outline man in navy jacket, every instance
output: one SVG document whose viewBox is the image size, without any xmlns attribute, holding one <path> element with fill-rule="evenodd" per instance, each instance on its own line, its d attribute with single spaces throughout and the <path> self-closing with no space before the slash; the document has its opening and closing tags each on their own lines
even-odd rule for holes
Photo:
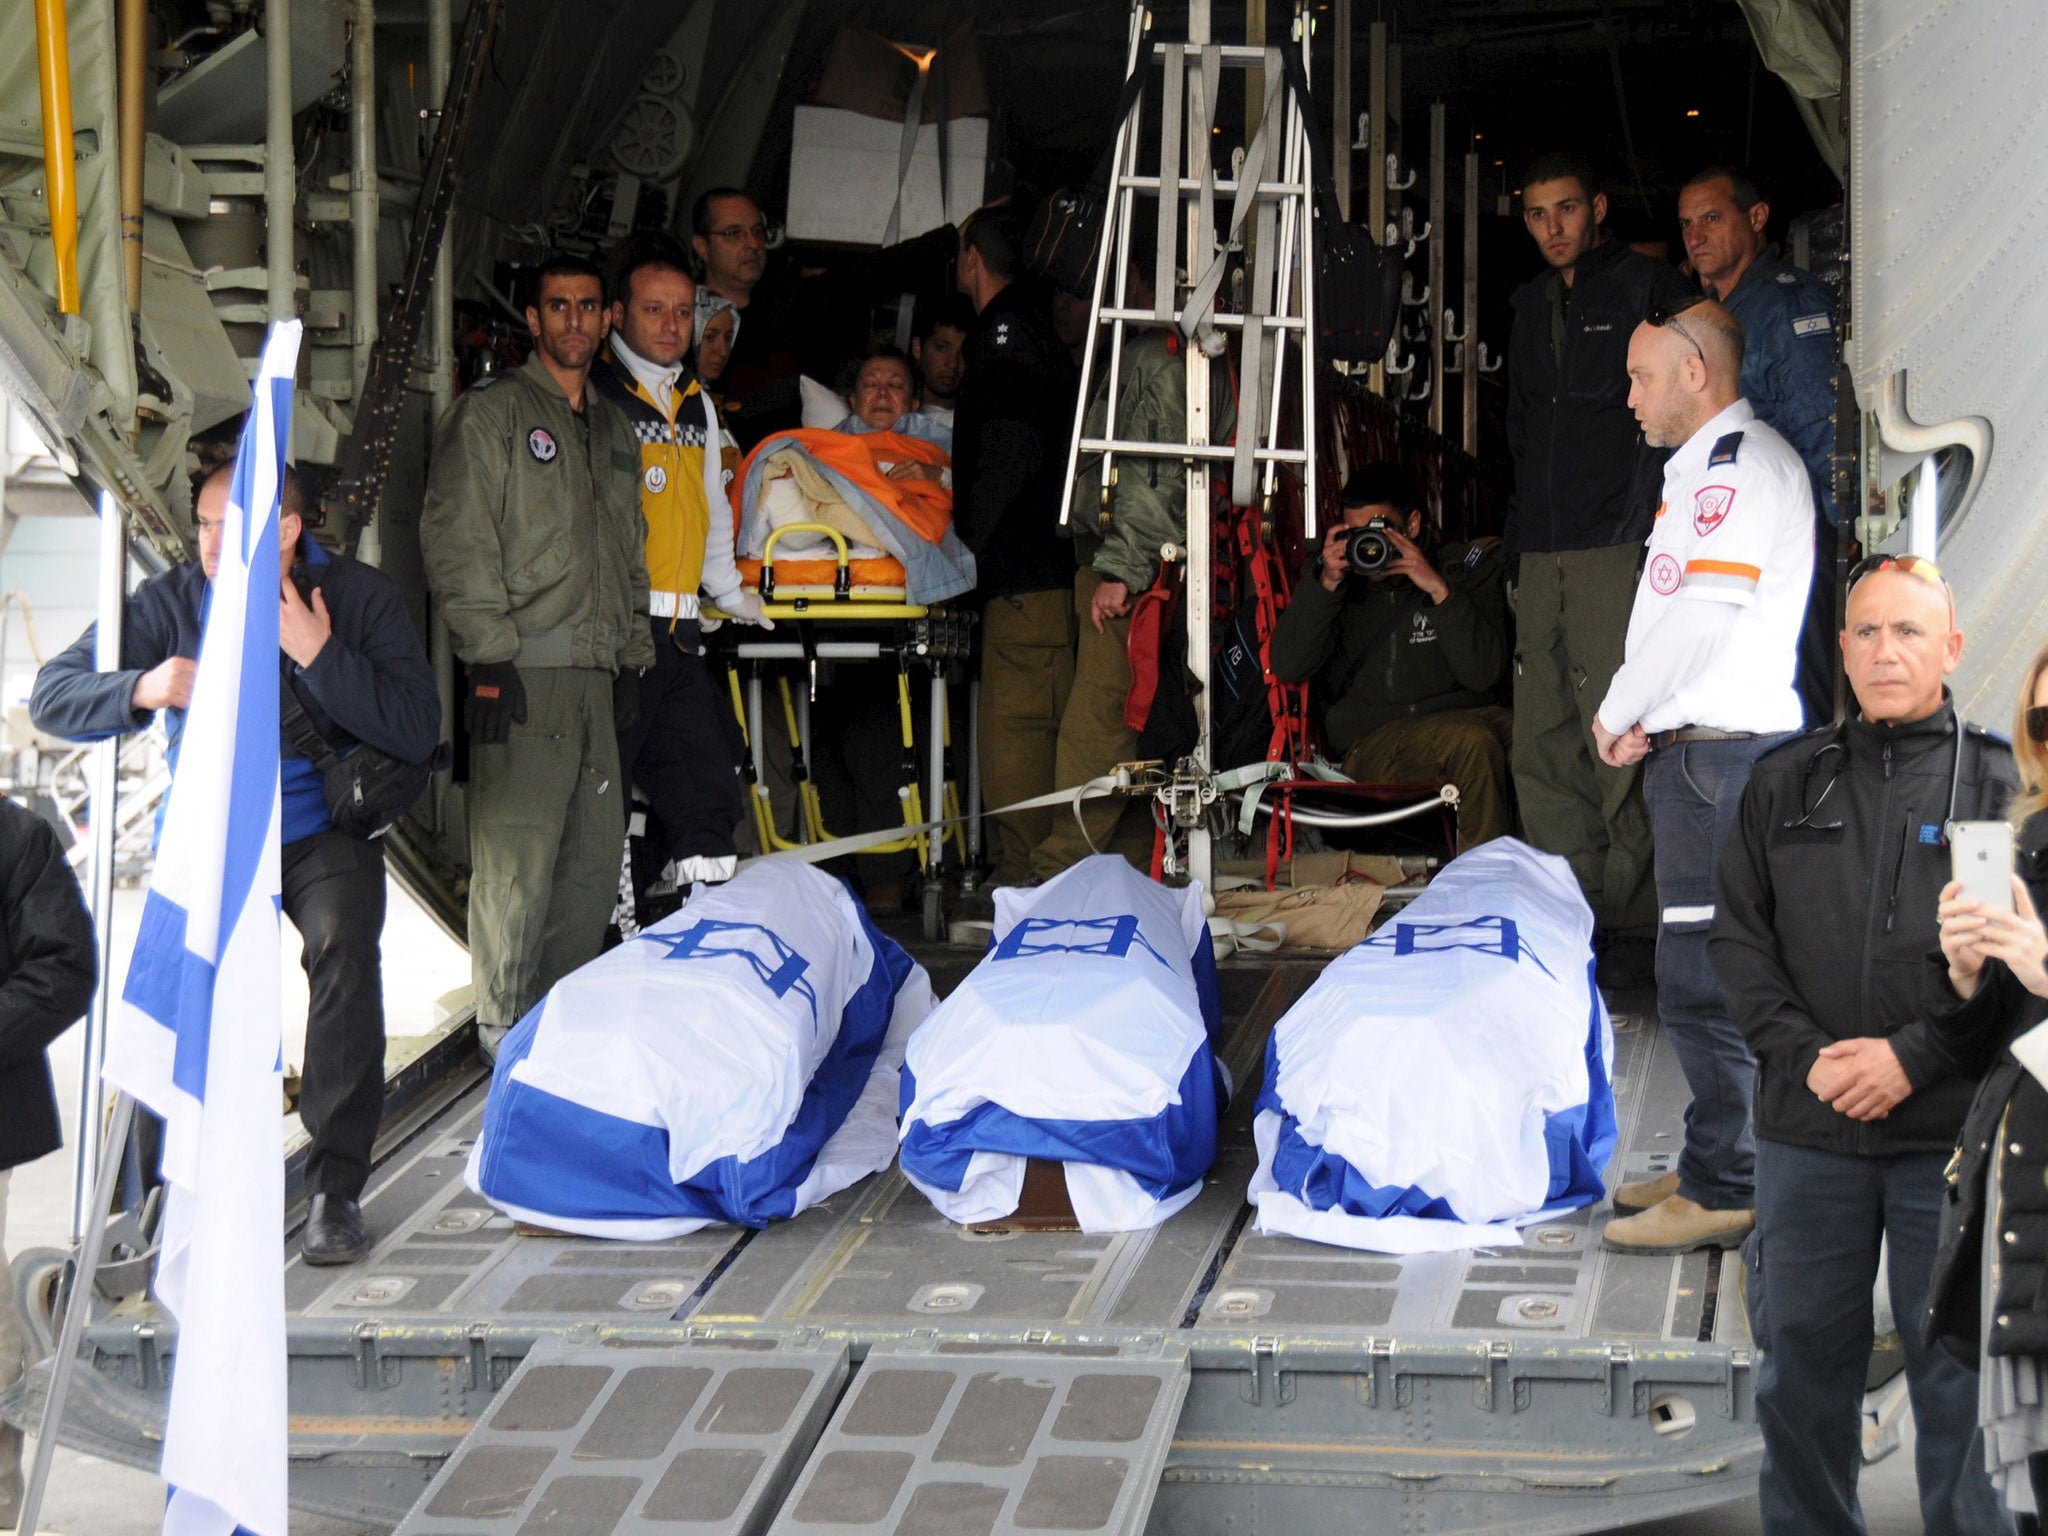
<svg viewBox="0 0 2048 1536">
<path fill-rule="evenodd" d="M 97 970 L 92 926 L 77 886 L 52 827 L 17 804 L 0 800 L 0 1391 L 15 1384 L 23 1364 L 22 1343 L 4 1242 L 7 1195 L 11 1170 L 57 1149 L 61 1142 L 58 1108 L 46 1053 L 46 1047 L 88 1009 Z M 21 1437 L 17 1431 L 0 1424 L 0 1529 L 14 1528 L 21 1489 Z"/>
<path fill-rule="evenodd" d="M 369 1250 L 359 1205 L 383 1102 L 383 1019 L 379 943 L 385 910 L 385 874 L 378 844 L 332 827 L 319 771 L 281 727 L 282 904 L 303 939 L 310 1001 L 299 1113 L 310 1138 L 305 1180 L 312 1200 L 303 1243 L 308 1263 L 352 1263 Z M 396 586 L 374 568 L 325 551 L 306 533 L 303 489 L 287 470 L 280 519 L 280 685 L 338 757 L 365 743 L 405 762 L 425 763 L 437 747 L 440 713 L 435 678 Z M 169 709 L 173 771 L 195 676 L 209 582 L 219 565 L 231 463 L 215 468 L 197 493 L 200 560 L 151 578 L 132 595 L 123 624 L 120 671 L 96 672 L 93 628 L 39 672 L 30 712 L 39 729 L 73 740 L 95 740 L 143 728 L 158 709 Z"/>
</svg>

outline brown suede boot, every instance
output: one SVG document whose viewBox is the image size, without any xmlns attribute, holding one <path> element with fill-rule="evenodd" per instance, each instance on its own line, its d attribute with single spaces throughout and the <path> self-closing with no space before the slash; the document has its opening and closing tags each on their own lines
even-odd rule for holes
<svg viewBox="0 0 2048 1536">
<path fill-rule="evenodd" d="M 1631 1214 L 1644 1211 L 1679 1193 L 1679 1175 L 1675 1170 L 1647 1180 L 1621 1184 L 1613 1193 L 1612 1204 L 1616 1213 Z"/>
<path fill-rule="evenodd" d="M 1754 1225 L 1753 1210 L 1712 1210 L 1676 1194 L 1639 1213 L 1607 1224 L 1602 1241 L 1608 1249 L 1623 1253 L 1653 1255 L 1682 1253 L 1703 1248 L 1734 1248 L 1740 1245 Z"/>
</svg>

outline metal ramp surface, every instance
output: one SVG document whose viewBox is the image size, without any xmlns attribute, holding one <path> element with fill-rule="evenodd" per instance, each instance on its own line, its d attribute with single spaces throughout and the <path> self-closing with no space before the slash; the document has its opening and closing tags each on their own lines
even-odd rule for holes
<svg viewBox="0 0 2048 1536">
<path fill-rule="evenodd" d="M 688 1343 L 657 1347 L 578 1346 L 549 1337 L 540 1341 L 499 1393 L 490 1413 L 456 1449 L 399 1528 L 397 1536 L 603 1536 L 659 1532 L 680 1536 L 751 1536 L 764 1530 L 837 1399 L 848 1372 L 848 1350 L 783 1346 L 758 1349 Z"/>
<path fill-rule="evenodd" d="M 1128 1536 L 1144 1531 L 1190 1379 L 1185 1349 L 1173 1344 L 1025 1349 L 905 1340 L 873 1348 L 772 1530 L 779 1536 L 986 1536 L 1015 1532 L 1105 1532 Z"/>
</svg>

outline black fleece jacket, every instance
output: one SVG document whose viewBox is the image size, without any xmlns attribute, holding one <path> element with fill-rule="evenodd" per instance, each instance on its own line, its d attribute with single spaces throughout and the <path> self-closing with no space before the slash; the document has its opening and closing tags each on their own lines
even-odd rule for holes
<svg viewBox="0 0 2048 1536">
<path fill-rule="evenodd" d="M 1509 352 L 1509 399 L 1506 428 L 1516 478 L 1504 532 L 1510 554 L 1595 548 L 1640 541 L 1647 535 L 1661 491 L 1665 451 L 1648 447 L 1628 403 L 1627 348 L 1632 332 L 1659 304 L 1669 309 L 1697 295 L 1674 269 L 1609 238 L 1580 258 L 1568 290 L 1555 271 L 1545 271 L 1515 290 Z"/>
<path fill-rule="evenodd" d="M 96 958 L 92 924 L 55 832 L 35 814 L 12 802 L 0 800 L 0 1170 L 46 1155 L 60 1146 L 60 1120 L 45 1048 L 88 1010 L 95 980 Z"/>
<path fill-rule="evenodd" d="M 1721 862 L 1709 952 L 1729 1010 L 1758 1060 L 1754 1121 L 1759 1137 L 1851 1155 L 1875 1156 L 1952 1149 L 1977 1085 L 1980 1064 L 1957 1052 L 1936 1019 L 1955 1004 L 1938 947 L 1937 903 L 1952 866 L 1942 830 L 1960 744 L 1954 816 L 1962 820 L 1999 818 L 2018 784 L 2010 747 L 1972 726 L 1959 733 L 1947 699 L 1934 716 L 1891 728 L 1860 720 L 1809 733 L 1769 754 L 1756 765 Z M 1817 1099 L 1805 1081 L 1822 1047 L 1860 1036 L 1888 1038 L 1914 1090 L 1882 1120 L 1855 1121 Z"/>
</svg>

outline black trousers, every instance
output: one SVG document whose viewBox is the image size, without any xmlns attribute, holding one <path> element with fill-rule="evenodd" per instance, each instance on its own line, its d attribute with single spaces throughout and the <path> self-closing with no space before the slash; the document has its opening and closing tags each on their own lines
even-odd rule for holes
<svg viewBox="0 0 2048 1536">
<path fill-rule="evenodd" d="M 381 993 L 380 939 L 386 911 L 385 870 L 381 847 L 371 840 L 331 831 L 287 843 L 281 854 L 282 906 L 303 939 L 302 961 L 310 996 L 299 1111 L 311 1141 L 306 1167 L 307 1191 L 358 1199 L 367 1181 L 384 1099 L 384 1018 Z"/>
<path fill-rule="evenodd" d="M 657 663 L 641 679 L 639 718 L 619 736 L 623 815 L 630 816 L 634 788 L 646 796 L 661 834 L 654 847 L 656 869 L 671 860 L 695 856 L 729 857 L 735 853 L 734 832 L 743 810 L 737 771 L 742 753 L 739 726 L 722 684 L 697 650 L 700 642 L 695 620 L 651 619 Z"/>
</svg>

